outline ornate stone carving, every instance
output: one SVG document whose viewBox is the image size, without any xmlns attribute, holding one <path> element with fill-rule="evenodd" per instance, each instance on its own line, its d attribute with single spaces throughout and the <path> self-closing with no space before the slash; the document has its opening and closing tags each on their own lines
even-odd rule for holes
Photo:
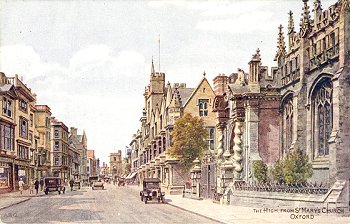
<svg viewBox="0 0 350 224">
<path fill-rule="evenodd" d="M 234 142 L 235 144 L 233 148 L 234 153 L 233 157 L 234 165 L 234 175 L 235 179 L 241 179 L 242 165 L 242 158 L 243 160 L 242 153 L 243 149 L 242 148 L 242 138 L 241 140 L 242 133 L 241 129 L 242 125 L 242 123 L 238 121 L 235 123 L 234 135 L 235 133 Z"/>
</svg>

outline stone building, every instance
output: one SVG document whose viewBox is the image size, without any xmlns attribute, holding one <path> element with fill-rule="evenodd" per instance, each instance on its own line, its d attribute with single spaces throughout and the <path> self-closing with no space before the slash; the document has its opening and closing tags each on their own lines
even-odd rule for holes
<svg viewBox="0 0 350 224">
<path fill-rule="evenodd" d="M 266 66 L 262 66 L 259 51 L 254 54 L 252 59 L 249 63 L 249 74 L 241 70 L 228 77 L 216 77 L 214 87 L 218 95 L 215 100 L 214 109 L 218 116 L 217 124 L 220 133 L 217 153 L 219 170 L 217 178 L 219 187 L 218 192 L 225 194 L 231 192 L 231 200 L 243 201 L 251 196 L 243 196 L 233 188 L 235 182 L 242 181 L 251 183 L 255 181 L 252 165 L 253 161 L 261 160 L 271 166 L 278 160 L 283 158 L 290 152 L 296 149 L 300 149 L 308 155 L 313 171 L 313 175 L 309 182 L 326 183 L 329 188 L 327 196 L 306 200 L 295 196 L 291 203 L 307 203 L 311 201 L 338 207 L 349 207 L 349 180 L 350 176 L 349 149 L 350 141 L 348 137 L 350 132 L 349 105 L 347 98 L 350 91 L 350 76 L 349 66 L 350 60 L 350 1 L 341 0 L 323 11 L 321 7 L 321 1 L 315 0 L 312 9 L 313 14 L 312 19 L 307 0 L 303 0 L 303 9 L 299 33 L 294 25 L 293 13 L 289 11 L 288 31 L 286 35 L 287 43 L 286 47 L 282 24 L 278 29 L 278 45 L 275 59 L 277 66 L 272 68 L 269 74 Z M 279 199 L 276 195 L 261 193 L 261 198 L 268 200 L 272 198 Z"/>
<path fill-rule="evenodd" d="M 16 116 L 15 111 L 17 95 L 14 85 L 7 78 L 4 73 L 0 73 L 0 89 L 1 99 L 0 101 L 2 110 L 0 120 L 0 133 L 1 139 L 0 144 L 0 193 L 10 191 L 15 188 L 15 182 L 17 181 L 17 177 L 15 177 L 15 160 L 17 156 L 17 151 L 15 147 L 15 138 L 14 134 L 16 126 Z"/>
<path fill-rule="evenodd" d="M 52 137 L 51 142 L 51 171 L 53 175 L 53 176 L 60 177 L 65 180 L 69 180 L 70 178 L 70 172 L 68 156 L 69 156 L 68 151 L 69 151 L 68 136 L 69 133 L 68 128 L 63 122 L 60 122 L 53 117 L 51 119 L 51 133 Z"/>
<path fill-rule="evenodd" d="M 79 179 L 84 182 L 86 182 L 88 178 L 87 173 L 87 139 L 85 131 L 83 131 L 82 135 L 78 135 L 78 129 L 73 127 L 70 128 L 69 143 L 74 145 L 77 150 L 79 154 Z"/>
<path fill-rule="evenodd" d="M 167 151 L 171 146 L 171 134 L 176 120 L 186 113 L 190 113 L 194 116 L 198 116 L 202 118 L 208 130 L 209 135 L 208 144 L 208 151 L 214 151 L 215 147 L 215 137 L 216 133 L 215 124 L 215 114 L 210 109 L 212 106 L 215 95 L 213 90 L 204 75 L 202 79 L 196 88 L 188 88 L 185 83 L 175 83 L 172 87 L 170 83 L 165 85 L 165 73 L 155 72 L 152 60 L 150 79 L 150 84 L 146 87 L 144 95 L 145 99 L 145 105 L 141 119 L 141 129 L 134 135 L 130 145 L 132 149 L 131 159 L 132 163 L 132 170 L 138 170 L 138 180 L 141 181 L 145 178 L 152 177 L 156 177 L 161 179 L 163 189 L 171 194 L 181 193 L 186 181 L 190 178 L 179 173 L 178 160 L 169 156 Z"/>
<path fill-rule="evenodd" d="M 51 151 L 51 122 L 50 124 L 51 111 L 50 107 L 46 105 L 35 105 L 36 111 L 35 110 L 35 115 L 36 131 L 38 132 L 39 138 L 38 142 L 37 163 L 37 177 L 39 178 L 48 176 L 52 176 L 51 175 L 50 169 L 51 165 L 50 155 Z"/>
<path fill-rule="evenodd" d="M 122 157 L 121 150 L 119 150 L 115 153 L 110 153 L 109 158 L 109 171 L 111 175 L 112 173 L 112 179 L 116 180 L 118 178 L 116 177 L 122 176 L 123 172 L 122 167 Z"/>
</svg>

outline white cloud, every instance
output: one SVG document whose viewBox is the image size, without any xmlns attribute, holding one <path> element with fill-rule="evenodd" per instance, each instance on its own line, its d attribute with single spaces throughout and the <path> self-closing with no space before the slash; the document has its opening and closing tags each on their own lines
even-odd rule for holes
<svg viewBox="0 0 350 224">
<path fill-rule="evenodd" d="M 1 47 L 0 69 L 8 76 L 16 74 L 23 75 L 25 83 L 37 93 L 38 104 L 46 104 L 50 106 L 55 117 L 64 122 L 69 126 L 75 126 L 81 130 L 85 128 L 88 138 L 88 147 L 97 150 L 97 156 L 102 156 L 102 160 L 106 161 L 108 154 L 119 145 L 128 144 L 131 137 L 136 130 L 142 107 L 142 92 L 148 76 L 144 56 L 138 52 L 130 51 L 121 51 L 114 55 L 112 50 L 107 45 L 91 45 L 73 55 L 67 67 L 61 66 L 57 64 L 45 63 L 32 47 L 21 45 L 14 45 Z M 125 116 L 130 117 L 126 121 Z M 129 120 L 133 121 L 131 126 Z M 128 91 L 129 95 L 124 93 Z"/>
</svg>

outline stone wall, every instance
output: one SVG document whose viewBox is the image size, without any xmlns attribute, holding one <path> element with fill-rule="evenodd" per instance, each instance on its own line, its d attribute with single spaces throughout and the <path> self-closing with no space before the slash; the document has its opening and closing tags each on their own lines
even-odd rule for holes
<svg viewBox="0 0 350 224">
<path fill-rule="evenodd" d="M 279 159 L 279 114 L 278 107 L 279 101 L 262 101 L 261 104 L 259 114 L 259 153 L 262 159 L 265 163 L 272 164 Z"/>
</svg>

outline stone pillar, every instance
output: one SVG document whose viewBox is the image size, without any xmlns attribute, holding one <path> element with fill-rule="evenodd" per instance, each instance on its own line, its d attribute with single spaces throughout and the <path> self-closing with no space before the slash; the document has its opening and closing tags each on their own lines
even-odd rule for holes
<svg viewBox="0 0 350 224">
<path fill-rule="evenodd" d="M 235 134 L 234 138 L 234 142 L 235 144 L 233 148 L 234 153 L 233 158 L 234 174 L 234 178 L 235 180 L 239 180 L 241 179 L 242 167 L 242 158 L 243 160 L 242 153 L 243 150 L 242 145 L 242 133 L 241 129 L 242 125 L 242 122 L 238 121 L 235 122 L 234 134 Z"/>
<path fill-rule="evenodd" d="M 216 125 L 217 127 L 217 158 L 219 159 L 221 158 L 222 160 L 222 156 L 224 152 L 223 142 L 224 138 L 224 131 L 226 124 L 224 123 L 220 123 Z"/>
</svg>

